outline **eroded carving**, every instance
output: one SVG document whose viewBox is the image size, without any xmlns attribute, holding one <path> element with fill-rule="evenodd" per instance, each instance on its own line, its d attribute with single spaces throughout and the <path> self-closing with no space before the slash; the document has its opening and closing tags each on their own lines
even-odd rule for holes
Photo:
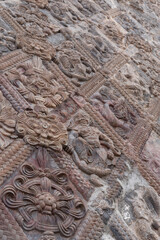
<svg viewBox="0 0 160 240">
<path fill-rule="evenodd" d="M 156 174 L 159 179 L 160 175 L 160 165 L 159 148 L 159 136 L 153 131 L 150 136 L 148 140 L 145 145 L 143 150 L 141 156 L 143 160 L 150 170 L 152 170 L 154 174 Z"/>
</svg>

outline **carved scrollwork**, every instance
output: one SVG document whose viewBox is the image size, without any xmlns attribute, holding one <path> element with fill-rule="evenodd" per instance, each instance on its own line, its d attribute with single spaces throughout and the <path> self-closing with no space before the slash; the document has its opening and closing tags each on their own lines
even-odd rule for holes
<svg viewBox="0 0 160 240">
<path fill-rule="evenodd" d="M 14 179 L 12 185 L 6 185 L 2 192 L 2 199 L 5 205 L 9 208 L 18 211 L 17 218 L 20 224 L 26 231 L 37 230 L 45 233 L 41 239 L 46 239 L 45 236 L 52 234 L 53 239 L 55 239 L 53 233 L 60 233 L 63 237 L 68 237 L 72 236 L 75 232 L 78 224 L 81 219 L 85 216 L 85 208 L 83 203 L 81 199 L 74 196 L 74 192 L 70 186 L 68 181 L 68 177 L 64 171 L 57 169 L 42 168 L 41 161 L 39 161 L 40 168 L 38 168 L 31 164 L 25 163 L 21 166 L 19 174 Z M 37 157 L 39 158 L 41 154 L 45 154 L 44 150 L 39 150 Z"/>
</svg>

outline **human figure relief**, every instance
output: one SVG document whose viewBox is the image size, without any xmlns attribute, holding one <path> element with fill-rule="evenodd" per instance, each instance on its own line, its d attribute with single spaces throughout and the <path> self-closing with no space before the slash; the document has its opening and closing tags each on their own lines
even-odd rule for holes
<svg viewBox="0 0 160 240">
<path fill-rule="evenodd" d="M 91 125 L 91 120 L 89 116 L 84 111 L 80 111 L 74 116 L 73 121 L 71 121 L 68 127 L 68 130 L 70 130 L 69 138 L 72 146 L 73 146 L 75 153 L 76 151 L 75 158 L 76 163 L 80 169 L 88 174 L 95 174 L 99 176 L 103 176 L 107 175 L 110 171 L 109 169 L 105 169 L 104 166 L 107 166 L 107 161 L 110 160 L 114 163 L 115 157 L 120 155 L 120 151 L 116 149 L 116 148 L 111 140 L 97 128 L 92 126 Z M 97 165 L 100 165 L 104 167 L 95 166 L 97 161 Z"/>
<path fill-rule="evenodd" d="M 61 103 L 66 99 L 68 95 L 64 87 L 59 84 L 53 77 L 52 73 L 47 70 L 43 65 L 41 59 L 37 57 L 34 57 L 33 60 L 20 65 L 16 68 L 10 71 L 10 72 L 7 76 L 14 86 L 16 86 L 18 90 L 25 98 L 29 102 L 34 105 L 39 105 L 48 108 L 54 108 Z"/>
<path fill-rule="evenodd" d="M 125 131 L 125 133 L 129 132 L 132 126 L 133 123 L 134 125 L 136 121 L 136 117 L 134 112 L 130 109 L 126 103 L 125 99 L 123 97 L 117 98 L 119 97 L 112 99 L 114 98 L 110 96 L 110 92 L 108 95 L 108 97 L 106 96 L 107 88 L 105 87 L 103 87 L 99 92 L 94 94 L 92 97 L 91 102 L 94 106 L 101 114 L 110 124 L 112 127 L 116 128 L 120 128 Z"/>
<path fill-rule="evenodd" d="M 83 82 L 87 81 L 93 76 L 95 72 L 93 68 L 84 56 L 83 56 L 74 48 L 74 44 L 70 41 L 66 41 L 59 47 L 57 49 L 57 61 L 61 70 L 67 75 L 76 86 L 80 86 Z"/>
</svg>

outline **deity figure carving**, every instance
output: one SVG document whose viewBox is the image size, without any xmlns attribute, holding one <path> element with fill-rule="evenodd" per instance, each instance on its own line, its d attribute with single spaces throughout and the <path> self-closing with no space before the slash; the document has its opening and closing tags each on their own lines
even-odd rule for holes
<svg viewBox="0 0 160 240">
<path fill-rule="evenodd" d="M 11 82 L 24 97 L 26 100 L 34 106 L 41 106 L 47 109 L 52 109 L 67 99 L 68 95 L 64 87 L 59 84 L 54 78 L 51 72 L 46 69 L 43 64 L 41 59 L 38 57 L 34 56 L 33 59 L 21 64 L 7 73 L 7 77 Z"/>
<path fill-rule="evenodd" d="M 135 228 L 137 234 L 140 239 L 145 240 L 147 239 L 158 240 L 160 236 L 160 201 L 158 196 L 154 190 L 150 187 L 138 187 L 134 192 L 133 196 L 129 199 L 132 205 L 134 217 L 135 219 L 133 224 Z"/>
<path fill-rule="evenodd" d="M 95 174 L 99 176 L 104 176 L 110 173 L 110 169 L 106 168 L 109 164 L 111 161 L 114 165 L 115 157 L 120 155 L 121 154 L 119 150 L 117 150 L 112 141 L 104 134 L 97 128 L 93 126 L 91 126 L 91 119 L 88 114 L 81 110 L 80 110 L 73 118 L 68 127 L 70 143 L 73 147 L 74 153 L 74 159 L 79 168 L 83 171 L 90 175 L 91 174 Z"/>
<path fill-rule="evenodd" d="M 2 199 L 7 208 L 9 208 L 15 215 L 17 221 L 22 228 L 27 231 L 36 230 L 41 233 L 45 232 L 44 233 L 40 240 L 48 240 L 49 236 L 50 236 L 52 240 L 55 240 L 54 234 L 58 233 L 63 237 L 69 237 L 73 236 L 81 220 L 82 220 L 86 213 L 85 207 L 83 202 L 74 192 L 71 186 L 66 172 L 57 168 L 47 168 L 46 165 L 49 158 L 47 151 L 43 148 L 39 148 L 37 152 L 36 157 L 34 161 L 36 163 L 25 162 L 20 168 L 18 174 L 14 178 L 12 183 L 5 186 L 2 191 L 1 196 Z"/>
<path fill-rule="evenodd" d="M 76 86 L 80 86 L 83 82 L 87 81 L 92 78 L 93 74 L 94 76 L 95 71 L 92 66 L 86 58 L 87 57 L 82 56 L 82 54 L 75 49 L 74 45 L 75 44 L 70 41 L 67 41 L 63 43 L 56 49 L 57 54 L 56 59 L 62 72 L 67 75 Z"/>
<path fill-rule="evenodd" d="M 13 139 L 17 138 L 16 134 L 15 134 L 16 116 L 16 112 L 12 107 L 9 102 L 5 99 L 1 91 L 0 92 L 0 149 L 2 150 L 10 144 L 13 140 Z"/>
<path fill-rule="evenodd" d="M 67 130 L 64 124 L 61 123 L 57 117 L 51 113 L 43 112 L 42 111 L 26 110 L 25 112 L 19 113 L 17 118 L 16 125 L 16 129 L 19 135 L 23 137 L 26 142 L 32 145 L 37 145 L 44 146 L 48 148 L 50 148 L 56 151 L 61 151 L 63 145 L 67 144 L 68 140 L 68 137 Z"/>
<path fill-rule="evenodd" d="M 132 124 L 135 125 L 136 123 L 136 116 L 133 110 L 127 105 L 126 100 L 122 97 L 117 97 L 111 94 L 111 93 L 106 87 L 102 87 L 99 92 L 94 94 L 91 99 L 91 102 L 93 105 L 110 124 L 111 126 L 115 128 L 119 128 L 124 131 L 120 134 L 124 135 L 128 133 L 132 128 Z"/>
</svg>

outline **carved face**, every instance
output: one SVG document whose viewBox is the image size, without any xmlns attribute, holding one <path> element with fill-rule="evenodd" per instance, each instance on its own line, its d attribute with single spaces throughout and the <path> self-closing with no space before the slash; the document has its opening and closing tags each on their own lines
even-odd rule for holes
<svg viewBox="0 0 160 240">
<path fill-rule="evenodd" d="M 60 151 L 62 150 L 62 145 L 67 144 L 68 138 L 68 136 L 66 128 L 59 120 L 52 116 L 48 116 L 41 113 L 31 112 L 33 111 L 27 112 L 27 111 L 24 113 L 20 113 L 17 120 L 16 129 L 18 133 L 24 136 L 24 140 L 30 144 L 33 145 L 40 145 L 48 147 Z"/>
</svg>

